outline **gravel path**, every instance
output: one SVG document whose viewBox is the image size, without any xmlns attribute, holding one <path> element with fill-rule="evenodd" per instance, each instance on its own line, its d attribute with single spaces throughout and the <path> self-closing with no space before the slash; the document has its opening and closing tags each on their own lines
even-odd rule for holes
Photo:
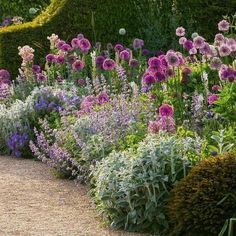
<svg viewBox="0 0 236 236">
<path fill-rule="evenodd" d="M 46 166 L 42 163 L 30 160 L 21 159 L 17 159 L 9 157 L 0 157 L 0 235 L 15 235 L 26 236 L 30 235 L 41 236 L 62 235 L 71 236 L 121 236 L 136 236 L 139 234 L 134 234 L 111 230 L 103 227 L 100 219 L 90 201 L 84 186 L 80 186 L 76 187 L 73 181 L 57 179 L 50 174 Z"/>
</svg>

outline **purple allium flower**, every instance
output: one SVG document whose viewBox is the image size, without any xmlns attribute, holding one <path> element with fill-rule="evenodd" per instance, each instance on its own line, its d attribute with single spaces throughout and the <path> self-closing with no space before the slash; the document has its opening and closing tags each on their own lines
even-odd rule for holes
<svg viewBox="0 0 236 236">
<path fill-rule="evenodd" d="M 107 71 L 109 71 L 113 70 L 116 66 L 116 64 L 114 60 L 110 59 L 105 59 L 103 63 L 103 69 Z"/>
<path fill-rule="evenodd" d="M 39 82 L 43 82 L 47 80 L 46 76 L 44 74 L 40 73 L 37 75 L 37 79 Z"/>
<path fill-rule="evenodd" d="M 144 47 L 144 41 L 140 39 L 134 39 L 133 44 L 134 51 L 135 50 L 137 50 L 142 48 L 143 45 Z"/>
<path fill-rule="evenodd" d="M 39 73 L 41 73 L 41 67 L 38 65 L 33 65 L 32 68 L 32 73 L 35 75 Z"/>
<path fill-rule="evenodd" d="M 215 57 L 214 56 L 211 60 L 210 65 L 211 69 L 218 70 L 221 68 L 222 63 L 220 59 L 221 58 Z"/>
<path fill-rule="evenodd" d="M 59 49 L 65 44 L 67 43 L 63 40 L 58 40 L 57 44 L 56 45 L 57 48 Z"/>
<path fill-rule="evenodd" d="M 193 42 L 190 40 L 186 40 L 183 45 L 184 48 L 189 51 L 189 50 L 193 48 Z"/>
<path fill-rule="evenodd" d="M 160 108 L 159 109 L 159 115 L 162 116 L 169 116 L 173 117 L 174 111 L 173 106 L 172 106 L 168 104 L 162 104 Z"/>
<path fill-rule="evenodd" d="M 77 35 L 77 38 L 80 40 L 84 38 L 84 35 L 81 33 Z"/>
<path fill-rule="evenodd" d="M 229 30 L 230 25 L 229 22 L 225 21 L 227 20 L 223 20 L 218 23 L 218 27 L 219 31 L 225 32 Z"/>
<path fill-rule="evenodd" d="M 49 62 L 50 62 L 50 63 L 55 61 L 55 55 L 51 54 L 48 54 L 46 57 L 46 61 Z"/>
<path fill-rule="evenodd" d="M 10 84 L 10 74 L 7 70 L 3 69 L 1 69 L 0 72 L 0 84 L 3 83 Z"/>
<path fill-rule="evenodd" d="M 179 66 L 179 58 L 176 53 L 172 51 L 168 51 L 166 55 L 166 60 L 170 66 L 175 66 L 175 67 Z"/>
<path fill-rule="evenodd" d="M 219 48 L 219 54 L 221 57 L 228 56 L 231 54 L 231 51 L 228 45 L 226 44 L 222 44 Z"/>
<path fill-rule="evenodd" d="M 189 50 L 189 54 L 192 55 L 193 55 L 197 54 L 197 50 L 194 46 L 193 48 Z"/>
<path fill-rule="evenodd" d="M 182 78 L 181 83 L 183 84 L 187 84 L 189 82 L 189 78 L 192 72 L 191 68 L 187 67 L 184 67 L 182 71 Z"/>
<path fill-rule="evenodd" d="M 145 73 L 142 79 L 142 82 L 147 85 L 150 85 L 155 83 L 156 81 L 155 77 L 152 75 L 148 73 Z"/>
<path fill-rule="evenodd" d="M 165 75 L 168 77 L 174 77 L 175 75 L 175 73 L 173 69 L 169 67 L 165 69 Z"/>
<path fill-rule="evenodd" d="M 114 48 L 114 50 L 119 52 L 123 50 L 124 48 L 122 44 L 116 44 Z"/>
<path fill-rule="evenodd" d="M 165 55 L 165 53 L 161 50 L 159 50 L 155 52 L 155 56 L 159 57 L 163 55 Z"/>
<path fill-rule="evenodd" d="M 129 67 L 135 68 L 133 67 L 138 67 L 140 63 L 139 62 L 137 59 L 131 59 L 129 62 Z"/>
<path fill-rule="evenodd" d="M 71 42 L 71 44 L 74 49 L 78 49 L 79 47 L 79 39 L 77 38 L 73 38 Z"/>
<path fill-rule="evenodd" d="M 219 33 L 220 34 L 216 34 L 215 37 L 214 41 L 217 43 L 221 43 L 224 42 L 225 38 L 224 35 Z"/>
<path fill-rule="evenodd" d="M 72 69 L 75 71 L 79 71 L 84 70 L 82 69 L 86 66 L 85 65 L 84 61 L 80 60 L 76 60 L 72 65 Z"/>
<path fill-rule="evenodd" d="M 211 55 L 212 53 L 212 51 L 209 44 L 205 42 L 201 48 L 200 49 L 200 53 L 202 53 L 204 55 Z"/>
<path fill-rule="evenodd" d="M 166 59 L 166 56 L 165 55 L 161 55 L 157 58 L 159 58 L 161 62 L 161 65 L 162 69 L 166 69 L 168 67 L 168 63 Z"/>
<path fill-rule="evenodd" d="M 212 87 L 212 91 L 217 92 L 221 89 L 221 86 L 219 85 L 213 85 Z"/>
<path fill-rule="evenodd" d="M 107 50 L 103 50 L 101 53 L 101 57 L 102 55 L 105 59 L 109 57 L 110 55 L 109 51 Z"/>
<path fill-rule="evenodd" d="M 79 79 L 78 78 L 77 83 L 79 86 L 84 86 L 85 84 L 85 80 L 81 79 Z"/>
<path fill-rule="evenodd" d="M 112 43 L 108 43 L 107 45 L 107 49 L 108 51 L 113 49 L 113 47 Z"/>
<path fill-rule="evenodd" d="M 180 37 L 185 35 L 185 30 L 182 26 L 177 28 L 176 29 L 176 35 Z"/>
<path fill-rule="evenodd" d="M 71 46 L 68 44 L 67 43 L 63 44 L 60 48 L 60 50 L 64 52 L 68 52 L 72 50 Z"/>
<path fill-rule="evenodd" d="M 158 82 L 165 81 L 166 79 L 166 77 L 164 73 L 159 71 L 158 70 L 155 74 L 155 77 Z"/>
<path fill-rule="evenodd" d="M 80 50 L 84 53 L 88 53 L 88 52 L 91 48 L 91 44 L 89 40 L 85 38 L 83 38 L 79 40 L 79 46 Z"/>
<path fill-rule="evenodd" d="M 205 39 L 203 38 L 204 37 L 198 36 L 194 38 L 193 41 L 194 47 L 197 49 L 199 49 L 203 47 L 205 43 Z"/>
<path fill-rule="evenodd" d="M 62 64 L 66 61 L 65 60 L 64 56 L 59 55 L 57 56 L 56 56 L 55 60 L 57 64 Z"/>
<path fill-rule="evenodd" d="M 102 69 L 102 66 L 105 59 L 105 57 L 101 56 L 97 56 L 96 59 L 96 65 L 100 68 Z"/>
<path fill-rule="evenodd" d="M 209 105 L 211 105 L 215 103 L 219 98 L 220 97 L 216 94 L 213 94 L 208 96 L 208 101 Z"/>
<path fill-rule="evenodd" d="M 180 37 L 182 38 L 179 38 L 179 44 L 182 45 L 188 40 L 184 37 Z"/>
<path fill-rule="evenodd" d="M 155 57 L 151 57 L 150 59 L 149 57 L 148 64 L 151 68 L 152 67 L 159 68 L 161 66 L 161 62 L 159 58 Z"/>
<path fill-rule="evenodd" d="M 101 92 L 97 97 L 97 98 L 99 105 L 101 105 L 109 102 L 109 97 L 107 93 L 105 92 Z"/>
<path fill-rule="evenodd" d="M 130 57 L 130 52 L 128 50 L 124 50 L 120 52 L 120 58 L 123 60 L 128 61 Z"/>
<path fill-rule="evenodd" d="M 148 49 L 143 49 L 142 52 L 143 57 L 144 56 L 148 56 L 150 52 L 149 51 Z"/>
</svg>

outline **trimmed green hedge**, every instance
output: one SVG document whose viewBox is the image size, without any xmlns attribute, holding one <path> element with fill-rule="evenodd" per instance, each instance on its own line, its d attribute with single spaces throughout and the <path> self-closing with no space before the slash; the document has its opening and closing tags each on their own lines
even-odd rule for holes
<svg viewBox="0 0 236 236">
<path fill-rule="evenodd" d="M 199 14 L 205 9 L 198 6 L 194 9 L 190 8 L 192 2 L 211 2 L 200 0 L 196 1 L 186 0 L 175 0 L 177 6 L 180 10 L 172 11 L 173 0 L 157 0 L 153 1 L 147 0 L 85 0 L 52 0 L 48 8 L 32 21 L 21 25 L 7 27 L 0 30 L 0 68 L 7 68 L 11 73 L 13 79 L 17 74 L 17 70 L 20 65 L 20 59 L 18 55 L 18 46 L 28 45 L 34 48 L 36 51 L 35 63 L 41 63 L 49 49 L 49 43 L 46 37 L 54 33 L 58 34 L 60 38 L 67 40 L 71 39 L 81 32 L 94 43 L 96 40 L 105 43 L 115 43 L 120 41 L 129 45 L 135 37 L 143 38 L 149 47 L 157 49 L 166 49 L 175 46 L 176 40 L 175 31 L 175 27 L 181 24 L 188 29 L 195 25 L 200 25 L 203 32 L 214 31 L 214 27 L 221 18 L 220 12 L 225 13 L 234 12 L 236 8 L 232 6 L 234 0 L 224 0 L 228 2 L 226 11 L 216 10 L 218 11 L 209 10 L 208 18 L 214 17 L 214 22 L 209 26 L 202 20 L 206 14 Z M 125 28 L 128 33 L 124 36 L 120 36 L 118 32 L 120 28 Z M 225 7 L 221 1 L 221 6 Z M 218 6 L 220 1 L 217 0 Z M 215 2 L 211 7 L 215 6 Z M 193 13 L 191 18 L 191 11 Z M 184 17 L 181 17 L 183 13 Z"/>
<path fill-rule="evenodd" d="M 1 0 L 0 3 L 0 21 L 5 17 L 9 16 L 13 17 L 14 16 L 20 16 L 27 20 L 31 19 L 32 16 L 30 16 L 29 11 L 30 8 L 37 8 L 46 7 L 50 2 L 50 0 L 16 0 L 12 1 L 6 0 Z"/>
</svg>

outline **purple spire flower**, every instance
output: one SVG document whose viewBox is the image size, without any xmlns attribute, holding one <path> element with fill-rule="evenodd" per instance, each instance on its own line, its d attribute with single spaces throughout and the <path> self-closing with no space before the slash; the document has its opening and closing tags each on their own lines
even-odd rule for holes
<svg viewBox="0 0 236 236">
<path fill-rule="evenodd" d="M 177 28 L 176 29 L 176 35 L 180 37 L 185 35 L 185 30 L 182 26 Z"/>
<path fill-rule="evenodd" d="M 113 70 L 116 66 L 116 64 L 114 60 L 110 59 L 105 59 L 103 63 L 103 69 L 107 71 L 109 71 Z"/>
<path fill-rule="evenodd" d="M 4 69 L 1 69 L 0 72 L 0 83 L 3 83 L 10 84 L 10 75 L 8 71 Z"/>
</svg>

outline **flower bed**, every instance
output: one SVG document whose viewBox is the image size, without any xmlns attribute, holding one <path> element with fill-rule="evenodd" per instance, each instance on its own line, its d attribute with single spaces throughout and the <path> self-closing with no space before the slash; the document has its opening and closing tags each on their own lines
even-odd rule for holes
<svg viewBox="0 0 236 236">
<path fill-rule="evenodd" d="M 158 235 L 171 235 L 176 232 L 186 236 L 197 228 L 194 224 L 186 229 L 177 227 L 185 227 L 183 222 L 178 223 L 177 217 L 173 220 L 168 212 L 169 207 L 174 211 L 180 197 L 185 198 L 177 194 L 179 186 L 175 187 L 178 182 L 185 184 L 194 178 L 194 170 L 188 175 L 192 167 L 204 165 L 204 160 L 217 160 L 217 155 L 225 156 L 229 155 L 233 165 L 236 157 L 235 150 L 236 134 L 235 130 L 236 112 L 236 42 L 233 35 L 235 27 L 234 21 L 224 19 L 218 25 L 219 31 L 212 44 L 196 33 L 192 34 L 192 38 L 187 38 L 184 27 L 177 27 L 176 32 L 182 52 L 171 49 L 166 52 L 159 51 L 154 55 L 145 49 L 143 40 L 137 38 L 133 42 L 131 49 L 122 44 L 108 44 L 105 49 L 99 42 L 94 46 L 81 34 L 67 43 L 54 34 L 49 37 L 51 52 L 45 56 L 46 63 L 43 69 L 34 62 L 34 49 L 27 45 L 18 48 L 22 62 L 18 77 L 11 83 L 9 72 L 0 69 L 0 151 L 20 157 L 34 157 L 50 166 L 56 176 L 74 179 L 90 186 L 90 194 L 105 221 L 113 227 L 133 231 L 154 233 Z M 196 225 L 203 230 L 204 235 L 217 232 L 210 227 Z M 236 194 L 229 185 L 225 185 L 224 193 Z M 235 210 L 235 200 L 227 200 L 228 206 Z M 209 182 L 215 176 L 205 175 L 202 180 Z M 222 213 L 221 223 L 231 216 Z M 224 212 L 224 204 L 219 205 L 218 211 Z M 218 194 L 215 199 L 221 201 L 222 194 Z M 208 191 L 201 183 L 201 191 Z M 190 205 L 186 215 L 192 214 Z M 205 199 L 196 199 L 197 203 Z M 204 220 L 199 220 L 200 225 Z M 190 194 L 194 194 L 194 188 Z"/>
</svg>

